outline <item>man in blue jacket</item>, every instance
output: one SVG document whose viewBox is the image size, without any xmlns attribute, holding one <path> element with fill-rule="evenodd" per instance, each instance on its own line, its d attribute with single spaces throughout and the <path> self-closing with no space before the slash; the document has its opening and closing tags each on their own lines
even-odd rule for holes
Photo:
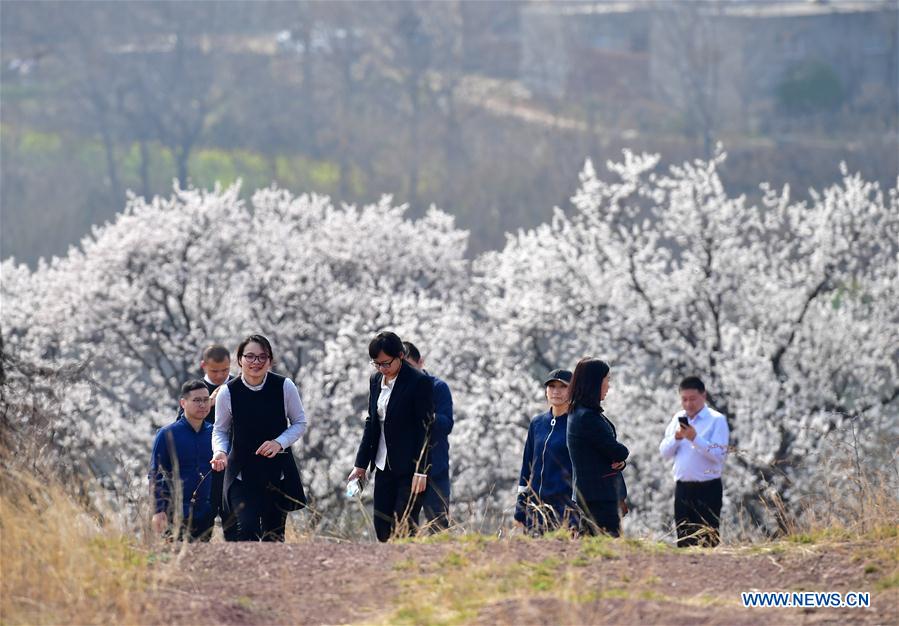
<svg viewBox="0 0 899 626">
<path fill-rule="evenodd" d="M 183 414 L 177 421 L 160 429 L 156 435 L 151 456 L 149 473 L 150 491 L 154 504 L 153 527 L 156 532 L 162 533 L 171 530 L 174 524 L 179 524 L 178 537 L 187 534 L 191 540 L 200 539 L 208 542 L 214 525 L 215 514 L 211 502 L 211 491 L 212 425 L 204 420 L 210 409 L 210 393 L 202 380 L 191 380 L 182 385 L 180 403 Z"/>
<path fill-rule="evenodd" d="M 424 370 L 424 360 L 419 350 L 410 342 L 404 341 L 406 363 L 422 371 L 433 380 L 433 400 L 435 411 L 435 420 L 432 427 L 431 439 L 432 445 L 430 453 L 431 469 L 429 474 L 427 487 L 423 497 L 423 508 L 430 529 L 437 530 L 446 530 L 449 525 L 449 508 L 451 487 L 449 472 L 449 446 L 448 437 L 454 425 L 452 396 L 448 386 L 445 382 Z"/>
</svg>

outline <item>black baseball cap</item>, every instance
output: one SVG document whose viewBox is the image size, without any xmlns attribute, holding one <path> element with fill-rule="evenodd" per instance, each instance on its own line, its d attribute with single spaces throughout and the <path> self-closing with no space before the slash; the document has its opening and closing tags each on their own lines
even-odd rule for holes
<svg viewBox="0 0 899 626">
<path fill-rule="evenodd" d="M 567 385 L 570 385 L 573 376 L 571 371 L 560 369 L 553 369 L 547 376 L 543 383 L 544 387 L 548 385 L 550 382 L 557 381 L 561 382 Z"/>
</svg>

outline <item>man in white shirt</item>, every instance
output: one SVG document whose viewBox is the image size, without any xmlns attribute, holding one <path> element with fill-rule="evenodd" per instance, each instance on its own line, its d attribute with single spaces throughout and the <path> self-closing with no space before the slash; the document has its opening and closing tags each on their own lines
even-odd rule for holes
<svg viewBox="0 0 899 626">
<path fill-rule="evenodd" d="M 719 528 L 723 489 L 721 475 L 728 448 L 729 430 L 726 417 L 708 406 L 704 383 L 698 377 L 688 376 L 681 381 L 679 388 L 682 410 L 674 415 L 667 427 L 659 447 L 662 458 L 673 459 L 673 475 L 676 482 L 674 505 L 678 547 L 697 545 L 713 547 L 719 543 Z"/>
</svg>

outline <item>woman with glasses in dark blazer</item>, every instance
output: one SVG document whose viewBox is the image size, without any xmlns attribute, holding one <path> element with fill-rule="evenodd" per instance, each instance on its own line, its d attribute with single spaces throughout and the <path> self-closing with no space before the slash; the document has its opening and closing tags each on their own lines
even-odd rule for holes
<svg viewBox="0 0 899 626">
<path fill-rule="evenodd" d="M 349 480 L 364 480 L 368 469 L 374 472 L 374 525 L 378 541 L 385 542 L 396 532 L 412 532 L 416 528 L 422 504 L 421 494 L 426 490 L 429 467 L 430 429 L 434 415 L 431 379 L 404 361 L 404 346 L 399 336 L 391 332 L 381 332 L 372 339 L 368 349 L 372 364 L 377 371 L 371 376 L 368 409 L 363 435 Z"/>
<path fill-rule="evenodd" d="M 587 356 L 577 364 L 570 387 L 571 405 L 567 427 L 567 442 L 572 463 L 574 496 L 581 510 L 582 532 L 592 535 L 602 532 L 616 537 L 620 535 L 619 507 L 625 493 L 625 486 L 621 471 L 629 454 L 629 449 L 617 441 L 617 433 L 614 425 L 605 415 L 601 404 L 608 392 L 610 381 L 610 366 L 602 360 Z"/>
</svg>

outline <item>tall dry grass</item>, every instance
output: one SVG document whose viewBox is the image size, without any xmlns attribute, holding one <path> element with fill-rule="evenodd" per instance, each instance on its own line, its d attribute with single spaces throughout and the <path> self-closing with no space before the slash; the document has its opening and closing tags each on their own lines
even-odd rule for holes
<svg viewBox="0 0 899 626">
<path fill-rule="evenodd" d="M 864 449 L 859 440 L 856 423 L 852 421 L 849 425 L 834 432 L 818 454 L 805 459 L 805 463 L 815 469 L 815 479 L 804 489 L 795 493 L 790 507 L 786 506 L 777 493 L 766 494 L 763 499 L 787 539 L 802 540 L 818 537 L 828 537 L 839 540 L 896 538 L 899 519 L 899 442 L 892 433 L 880 433 L 877 444 Z"/>
<path fill-rule="evenodd" d="M 21 470 L 5 467 L 0 469 L 0 591 L 0 621 L 4 624 L 71 624 L 136 623 L 141 612 L 143 594 L 154 585 L 159 573 L 151 567 L 151 553 L 131 535 L 123 534 L 73 498 L 67 489 L 58 484 L 48 484 Z"/>
</svg>

